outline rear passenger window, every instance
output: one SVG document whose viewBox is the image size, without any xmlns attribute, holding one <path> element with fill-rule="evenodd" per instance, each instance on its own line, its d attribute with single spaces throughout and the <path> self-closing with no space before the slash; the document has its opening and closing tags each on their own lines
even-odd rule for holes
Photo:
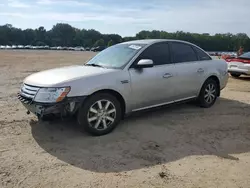
<svg viewBox="0 0 250 188">
<path fill-rule="evenodd" d="M 153 60 L 155 66 L 156 65 L 160 65 L 169 64 L 170 62 L 169 46 L 167 42 L 166 44 L 165 42 L 163 43 L 157 43 L 152 45 L 145 49 L 139 57 L 137 62 L 142 59 L 149 59 Z"/>
<path fill-rule="evenodd" d="M 198 48 L 197 47 L 193 47 L 195 50 L 199 59 L 199 60 L 203 61 L 201 60 L 211 60 L 211 57 L 209 56 L 204 52 Z"/>
<path fill-rule="evenodd" d="M 174 43 L 176 42 L 172 43 L 172 48 L 173 58 L 175 63 L 188 62 L 195 61 L 199 60 L 197 58 L 197 56 L 195 52 L 191 46 L 187 44 L 179 43 Z"/>
</svg>

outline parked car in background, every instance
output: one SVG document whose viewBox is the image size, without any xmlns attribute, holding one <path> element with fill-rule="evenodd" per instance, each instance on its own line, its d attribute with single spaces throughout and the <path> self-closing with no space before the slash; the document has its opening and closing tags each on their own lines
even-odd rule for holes
<svg viewBox="0 0 250 188">
<path fill-rule="evenodd" d="M 50 47 L 51 50 L 57 50 L 57 47 L 53 46 L 55 47 Z"/>
<path fill-rule="evenodd" d="M 24 49 L 24 46 L 22 45 L 18 45 L 17 48 L 20 49 Z"/>
<path fill-rule="evenodd" d="M 75 51 L 85 51 L 84 47 L 78 46 L 73 49 Z"/>
<path fill-rule="evenodd" d="M 240 77 L 242 75 L 250 75 L 250 52 L 247 52 L 238 57 L 231 58 L 227 58 L 226 60 L 228 63 L 228 71 L 231 75 L 233 77 Z"/>
<path fill-rule="evenodd" d="M 226 61 L 222 60 L 213 60 L 204 50 L 193 44 L 184 41 L 155 39 L 153 40 L 141 40 L 122 43 L 112 46 L 102 51 L 92 58 L 86 64 L 59 68 L 44 71 L 30 75 L 23 82 L 18 97 L 25 107 L 36 115 L 41 119 L 54 115 L 61 117 L 77 115 L 78 124 L 88 132 L 94 135 L 103 135 L 112 131 L 118 124 L 123 117 L 133 112 L 164 105 L 192 100 L 196 100 L 201 107 L 208 108 L 212 106 L 220 95 L 220 91 L 226 86 L 228 80 L 227 65 Z"/>
<path fill-rule="evenodd" d="M 23 48 L 28 49 L 32 49 L 32 46 L 31 45 L 27 45 Z"/>
<path fill-rule="evenodd" d="M 90 47 L 90 51 L 94 51 L 96 47 L 92 47 L 91 49 Z"/>
<path fill-rule="evenodd" d="M 47 50 L 51 48 L 47 45 L 45 46 L 44 47 L 45 50 Z"/>
<path fill-rule="evenodd" d="M 90 50 L 94 52 L 99 52 L 105 49 L 107 47 L 101 46 L 97 46 L 99 47 L 94 47 Z"/>
</svg>

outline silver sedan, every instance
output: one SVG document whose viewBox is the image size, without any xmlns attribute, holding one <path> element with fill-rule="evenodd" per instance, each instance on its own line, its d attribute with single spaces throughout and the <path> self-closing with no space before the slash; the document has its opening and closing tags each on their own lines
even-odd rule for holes
<svg viewBox="0 0 250 188">
<path fill-rule="evenodd" d="M 213 60 L 204 50 L 197 46 L 188 42 L 175 40 L 158 40 L 140 40 L 121 43 L 108 48 L 100 52 L 85 64 L 48 70 L 33 74 L 27 77 L 24 81 L 20 91 L 18 97 L 27 109 L 37 115 L 39 119 L 44 119 L 51 115 L 57 115 L 60 117 L 76 115 L 80 126 L 93 135 L 103 135 L 112 131 L 124 116 L 133 112 L 169 104 L 191 100 L 196 100 L 201 107 L 207 108 L 212 106 L 220 95 L 220 91 L 226 86 L 228 80 L 227 63 L 223 60 Z"/>
</svg>

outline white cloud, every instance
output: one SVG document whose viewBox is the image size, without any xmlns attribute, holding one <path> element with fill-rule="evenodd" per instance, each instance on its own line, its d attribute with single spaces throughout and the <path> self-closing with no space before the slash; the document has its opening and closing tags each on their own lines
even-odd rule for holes
<svg viewBox="0 0 250 188">
<path fill-rule="evenodd" d="M 24 14 L 22 13 L 15 13 L 9 12 L 11 13 L 5 12 L 0 12 L 0 16 L 5 16 L 10 17 L 8 16 L 15 17 L 20 17 L 25 18 Z"/>
<path fill-rule="evenodd" d="M 110 9 L 112 6 L 112 12 L 116 12 L 118 11 L 127 13 L 130 12 L 139 11 L 142 9 L 134 8 L 120 8 L 118 5 L 114 4 L 106 4 L 108 5 L 99 4 L 92 2 L 85 2 L 78 0 L 39 0 L 36 2 L 38 5 L 47 6 L 47 7 L 53 5 L 58 7 L 62 6 L 66 6 L 71 8 L 70 9 L 77 7 L 87 7 L 89 11 L 93 11 L 92 10 L 96 12 L 99 11 L 109 11 L 110 13 Z"/>
<path fill-rule="evenodd" d="M 89 6 L 93 4 L 90 3 L 77 1 L 75 0 L 38 0 L 37 3 L 37 4 L 44 5 L 54 5 L 52 4 L 56 5 L 54 4 L 60 5 L 75 6 Z"/>
<path fill-rule="evenodd" d="M 249 22 L 248 18 L 250 17 L 249 6 L 250 8 L 250 1 L 246 0 L 238 0 L 237 6 L 230 0 L 227 1 L 223 0 L 219 1 L 215 0 L 208 1 L 187 7 L 174 8 L 167 12 L 159 12 L 155 11 L 148 14 L 147 17 L 152 17 L 156 20 L 161 20 L 160 22 L 156 23 L 157 22 L 152 23 L 152 28 L 156 27 L 160 29 L 167 30 L 171 28 L 171 30 L 181 30 L 193 32 L 207 32 L 211 33 L 222 32 L 222 33 L 231 32 L 235 33 L 238 32 L 245 32 L 249 34 L 250 28 Z M 164 21 L 160 19 L 164 17 Z"/>
<path fill-rule="evenodd" d="M 52 8 L 52 11 L 46 11 L 40 5 L 38 11 L 28 12 L 0 12 L 2 16 L 2 21 L 0 23 L 3 23 L 3 19 L 11 19 L 11 21 L 19 24 L 18 21 L 21 17 L 23 22 L 30 23 L 38 23 L 41 25 L 48 25 L 49 22 L 52 25 L 58 22 L 66 22 L 79 27 L 99 29 L 101 32 L 112 33 L 118 33 L 122 35 L 132 35 L 141 30 L 163 30 L 171 32 L 182 30 L 187 32 L 206 33 L 225 33 L 230 32 L 234 33 L 243 32 L 250 35 L 250 25 L 249 23 L 250 13 L 249 9 L 250 5 L 250 0 L 238 0 L 236 7 L 233 0 L 219 0 L 199 1 L 195 4 L 172 6 L 172 7 L 164 1 L 166 3 L 159 5 L 154 5 L 149 9 L 145 10 L 141 7 L 137 6 L 130 8 L 126 7 L 118 7 L 118 4 L 114 4 L 111 11 L 109 4 L 93 4 L 72 0 L 39 0 L 39 3 L 45 5 L 56 5 L 54 6 L 43 6 Z M 78 6 L 77 4 L 88 7 L 87 11 L 75 12 L 73 6 L 65 12 L 60 12 L 56 8 L 60 6 L 60 3 L 64 3 L 64 5 L 71 5 Z"/>
<path fill-rule="evenodd" d="M 57 21 L 70 22 L 75 22 L 94 21 L 103 21 L 107 23 L 119 23 L 124 24 L 124 22 L 129 23 L 140 23 L 152 21 L 151 19 L 147 18 L 138 18 L 136 19 L 132 17 L 127 16 L 127 17 L 116 16 L 104 14 L 96 14 L 87 13 L 89 14 L 81 13 L 42 13 L 34 14 L 18 13 L 5 12 L 1 13 L 0 14 L 2 16 L 20 17 L 22 18 L 32 20 L 40 20 L 47 21 L 45 20 L 53 21 L 53 19 L 56 23 Z"/>
<path fill-rule="evenodd" d="M 20 8 L 27 8 L 31 7 L 29 4 L 23 3 L 17 0 L 8 0 L 7 6 L 8 4 L 9 7 Z"/>
</svg>

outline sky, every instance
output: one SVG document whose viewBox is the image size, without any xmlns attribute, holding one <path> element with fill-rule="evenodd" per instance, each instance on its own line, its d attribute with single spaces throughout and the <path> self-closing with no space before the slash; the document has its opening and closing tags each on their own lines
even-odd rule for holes
<svg viewBox="0 0 250 188">
<path fill-rule="evenodd" d="M 225 33 L 229 32 L 234 34 L 239 33 L 247 33 L 250 37 L 250 13 L 249 9 L 250 5 L 250 0 L 0 0 L 0 26 L 8 23 L 16 27 L 24 29 L 29 28 L 37 28 L 42 25 L 48 30 L 52 28 L 56 23 L 67 23 L 75 27 L 82 29 L 94 29 L 106 34 L 116 33 L 122 36 L 133 36 L 138 32 L 142 30 L 162 30 L 170 32 L 180 31 L 200 33 L 208 33 L 212 34 L 219 33 Z"/>
</svg>

